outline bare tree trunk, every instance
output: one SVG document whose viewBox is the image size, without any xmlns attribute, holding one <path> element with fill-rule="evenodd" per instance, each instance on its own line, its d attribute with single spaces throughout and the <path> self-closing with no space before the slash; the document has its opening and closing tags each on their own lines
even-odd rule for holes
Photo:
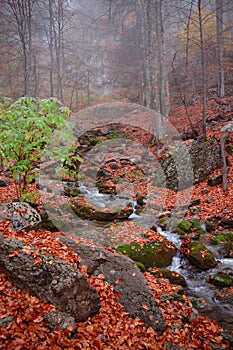
<svg viewBox="0 0 233 350">
<path fill-rule="evenodd" d="M 224 71 L 223 52 L 224 54 L 223 47 L 223 0 L 216 0 L 216 28 L 217 32 L 218 56 L 218 96 L 220 97 L 224 97 L 224 92 L 225 94 L 224 87 Z"/>
<path fill-rule="evenodd" d="M 225 134 L 221 136 L 220 140 L 221 148 L 221 154 L 223 162 L 223 191 L 225 192 L 227 189 L 227 166 L 226 161 L 225 148 L 225 144 L 226 140 L 230 133 L 230 129 L 228 129 Z"/>
<path fill-rule="evenodd" d="M 33 76 L 33 62 L 32 43 L 32 14 L 33 0 L 28 0 L 27 9 L 28 18 L 27 22 L 28 28 L 28 95 L 31 96 L 32 94 Z"/>
<path fill-rule="evenodd" d="M 54 56 L 53 58 L 54 50 L 54 34 L 53 36 L 54 29 L 54 25 L 53 20 L 54 22 L 53 5 L 53 0 L 49 0 L 49 33 L 48 38 L 49 42 L 50 60 L 50 96 L 53 97 L 54 95 L 53 75 L 54 67 Z"/>
<path fill-rule="evenodd" d="M 143 39 L 144 61 L 143 69 L 144 69 L 143 95 L 145 103 L 144 104 L 159 113 L 162 117 L 166 117 L 169 113 L 170 108 L 169 101 L 169 93 L 167 75 L 165 64 L 163 34 L 162 11 L 162 0 L 144 0 L 142 3 L 142 23 Z"/>
<path fill-rule="evenodd" d="M 24 95 L 31 95 L 32 93 L 33 72 L 32 65 L 32 55 L 33 57 L 32 48 L 32 12 L 35 0 L 19 0 L 16 5 L 15 2 L 11 0 L 7 0 L 7 3 L 10 9 L 15 20 L 17 30 L 19 37 L 20 43 L 22 48 L 23 64 L 24 89 Z"/>
<path fill-rule="evenodd" d="M 38 95 L 39 80 L 38 77 L 37 62 L 36 56 L 34 54 L 33 59 L 33 64 L 34 80 L 34 97 L 37 97 Z"/>
<path fill-rule="evenodd" d="M 205 51 L 203 33 L 203 28 L 202 9 L 202 0 L 198 0 L 198 12 L 199 22 L 200 40 L 201 60 L 202 77 L 203 95 L 203 102 L 202 121 L 202 131 L 205 136 L 206 134 L 206 114 L 207 96 L 207 83 L 206 78 L 207 80 L 206 68 L 206 64 Z"/>
<path fill-rule="evenodd" d="M 158 93 L 158 100 L 159 104 L 158 109 L 162 116 L 163 117 L 167 117 L 169 113 L 170 109 L 169 101 L 169 97 L 168 82 L 166 76 L 165 58 L 164 51 L 163 33 L 162 16 L 162 1 L 160 0 L 155 0 L 155 12 L 156 16 L 155 20 L 156 22 L 157 52 L 158 74 L 158 82 L 157 80 L 159 90 Z"/>
<path fill-rule="evenodd" d="M 63 102 L 63 88 L 62 69 L 62 61 L 63 53 L 62 55 L 63 39 L 63 0 L 58 0 L 58 27 L 57 50 L 57 67 L 58 87 L 58 95 L 61 101 Z"/>
<path fill-rule="evenodd" d="M 23 39 L 22 37 L 21 41 L 23 57 L 23 69 L 24 85 L 24 91 L 23 95 L 26 96 L 28 92 L 28 83 L 27 85 L 28 77 L 28 71 L 27 54 L 26 45 L 24 40 Z"/>
</svg>

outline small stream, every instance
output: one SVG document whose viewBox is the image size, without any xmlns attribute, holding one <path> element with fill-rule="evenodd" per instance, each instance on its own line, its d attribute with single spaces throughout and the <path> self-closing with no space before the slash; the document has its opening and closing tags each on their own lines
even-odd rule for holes
<svg viewBox="0 0 233 350">
<path fill-rule="evenodd" d="M 177 248 L 177 253 L 172 262 L 172 264 L 166 268 L 178 273 L 184 277 L 187 283 L 187 287 L 185 288 L 185 292 L 189 297 L 194 299 L 198 311 L 215 319 L 228 328 L 233 329 L 233 309 L 232 305 L 218 299 L 218 295 L 222 294 L 222 289 L 216 287 L 206 282 L 206 277 L 214 272 L 223 271 L 227 271 L 233 274 L 233 258 L 228 258 L 218 259 L 219 264 L 215 269 L 206 271 L 201 271 L 190 265 L 186 259 L 180 257 L 179 249 L 182 242 L 178 234 L 171 232 L 163 231 L 158 225 L 157 231 L 166 238 L 174 243 Z M 110 204 L 116 205 L 121 204 L 126 205 L 130 202 L 129 199 L 119 198 L 118 199 L 112 195 L 99 193 L 98 188 L 88 188 L 82 184 L 79 186 L 82 195 L 85 199 L 94 204 L 100 208 L 105 208 Z M 131 200 L 133 212 L 127 219 L 137 224 L 150 229 L 155 223 L 155 214 L 147 211 L 137 214 L 137 203 L 135 200 Z M 88 231 L 87 226 L 83 225 L 84 235 L 88 238 L 98 235 L 102 242 L 107 241 L 109 237 L 104 237 L 106 228 L 112 223 L 91 221 L 93 222 L 88 222 Z M 207 246 L 205 241 L 206 247 L 214 252 L 215 246 L 209 245 Z M 82 229 L 80 225 L 79 230 Z"/>
<path fill-rule="evenodd" d="M 206 280 L 207 275 L 221 271 L 230 271 L 233 273 L 233 258 L 226 258 L 218 259 L 219 264 L 216 268 L 206 271 L 201 271 L 190 265 L 187 260 L 180 257 L 179 249 L 182 242 L 178 234 L 170 232 L 165 232 L 158 226 L 157 231 L 162 235 L 173 242 L 177 248 L 177 253 L 173 260 L 171 265 L 166 268 L 178 273 L 184 277 L 187 283 L 187 287 L 185 292 L 191 299 L 195 298 L 199 312 L 215 319 L 228 328 L 233 329 L 233 309 L 232 304 L 218 300 L 217 295 L 221 293 L 221 289 L 219 289 L 213 285 L 209 284 Z M 206 247 L 211 250 L 212 246 L 210 244 Z"/>
</svg>

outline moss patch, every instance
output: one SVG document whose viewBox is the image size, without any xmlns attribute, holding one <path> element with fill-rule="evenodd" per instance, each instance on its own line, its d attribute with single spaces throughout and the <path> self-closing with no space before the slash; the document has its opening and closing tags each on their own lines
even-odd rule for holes
<svg viewBox="0 0 233 350">
<path fill-rule="evenodd" d="M 209 250 L 202 244 L 199 242 L 192 242 L 189 247 L 189 251 L 188 258 L 193 265 L 200 269 L 206 270 L 214 267 L 218 264 L 214 257 L 213 253 Z"/>
<path fill-rule="evenodd" d="M 116 248 L 117 251 L 122 253 L 130 257 L 130 258 L 138 263 L 139 262 L 144 265 L 146 269 L 153 267 L 165 267 L 171 265 L 172 259 L 176 253 L 176 247 L 171 243 L 166 243 L 166 241 L 162 242 L 158 241 L 153 241 L 153 243 L 146 243 L 143 245 L 141 245 L 136 242 L 132 242 L 128 244 L 121 245 Z"/>
<path fill-rule="evenodd" d="M 189 232 L 192 226 L 192 224 L 187 220 L 181 220 L 177 226 L 174 231 L 179 234 L 182 235 L 183 235 Z"/>
<path fill-rule="evenodd" d="M 215 285 L 215 286 L 222 287 L 229 287 L 233 286 L 233 279 L 227 274 L 223 272 L 222 272 L 217 273 L 217 274 L 210 278 L 209 282 Z"/>
<path fill-rule="evenodd" d="M 192 221 L 192 228 L 196 229 L 197 230 L 201 230 L 201 223 L 199 219 L 197 218 L 193 218 Z"/>
<path fill-rule="evenodd" d="M 211 236 L 210 242 L 213 244 L 217 244 L 225 242 L 233 242 L 233 232 L 229 232 L 228 234 L 217 234 L 212 237 Z"/>
</svg>

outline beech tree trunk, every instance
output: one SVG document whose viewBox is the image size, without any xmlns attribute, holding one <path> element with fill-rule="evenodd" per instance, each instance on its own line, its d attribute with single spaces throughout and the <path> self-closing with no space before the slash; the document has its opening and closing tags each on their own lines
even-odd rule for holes
<svg viewBox="0 0 233 350">
<path fill-rule="evenodd" d="M 216 0 L 216 22 L 217 40 L 218 52 L 217 50 L 218 62 L 218 96 L 220 97 L 224 97 L 225 92 L 224 81 L 224 63 L 223 58 L 224 54 L 223 45 L 223 0 Z"/>
<path fill-rule="evenodd" d="M 223 164 L 223 191 L 226 192 L 227 188 L 227 167 L 225 151 L 225 144 L 226 140 L 230 133 L 230 129 L 228 129 L 225 134 L 221 136 L 220 140 L 221 148 L 221 153 Z"/>
<path fill-rule="evenodd" d="M 53 30 L 54 26 L 53 22 L 54 18 L 53 11 L 53 0 L 49 0 L 49 33 L 48 37 L 50 56 L 50 94 L 52 98 L 54 95 L 54 86 L 53 88 L 54 81 L 53 83 L 54 77 L 53 79 L 54 73 L 54 39 Z"/>
<path fill-rule="evenodd" d="M 203 32 L 203 28 L 202 9 L 202 0 L 198 0 L 198 12 L 199 24 L 200 40 L 201 60 L 202 79 L 203 95 L 203 102 L 202 121 L 202 131 L 205 136 L 206 134 L 206 116 L 207 96 L 207 82 L 206 63 L 205 50 Z"/>
<path fill-rule="evenodd" d="M 144 58 L 144 76 L 143 89 L 144 105 L 145 105 L 153 109 L 163 117 L 167 117 L 170 109 L 169 102 L 169 93 L 164 51 L 163 29 L 162 12 L 162 0 L 144 0 L 142 8 L 143 12 L 142 18 L 142 22 Z"/>
</svg>

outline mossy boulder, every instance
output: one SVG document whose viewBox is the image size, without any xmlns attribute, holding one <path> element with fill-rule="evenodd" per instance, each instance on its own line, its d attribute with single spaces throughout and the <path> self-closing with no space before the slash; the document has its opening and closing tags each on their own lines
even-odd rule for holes
<svg viewBox="0 0 233 350">
<path fill-rule="evenodd" d="M 54 221 L 50 219 L 46 210 L 44 210 L 40 212 L 41 220 L 42 220 L 41 224 L 44 228 L 53 232 L 55 232 L 59 231 L 59 230 L 54 223 Z"/>
<path fill-rule="evenodd" d="M 166 267 L 171 264 L 172 260 L 176 253 L 176 248 L 172 242 L 165 240 L 163 241 L 155 241 L 147 243 L 146 242 L 143 246 L 136 242 L 132 242 L 129 244 L 124 244 L 117 247 L 116 250 L 128 256 L 133 260 L 138 263 L 138 262 L 144 265 L 146 269 L 153 267 Z"/>
<path fill-rule="evenodd" d="M 192 226 L 192 224 L 187 220 L 181 220 L 176 227 L 174 231 L 175 232 L 181 235 L 183 235 L 189 232 L 190 232 L 190 230 Z"/>
<path fill-rule="evenodd" d="M 80 197 L 76 197 L 71 201 L 70 205 L 74 212 L 80 217 L 84 219 L 102 221 L 109 221 L 126 219 L 131 215 L 133 211 L 132 206 L 120 207 L 119 208 L 115 207 L 111 208 L 112 207 L 106 208 L 99 208 L 96 206 L 91 204 L 84 199 Z"/>
<path fill-rule="evenodd" d="M 167 269 L 160 269 L 156 271 L 150 271 L 150 273 L 154 275 L 163 277 L 168 279 L 171 283 L 175 285 L 179 285 L 183 287 L 186 287 L 187 285 L 185 278 L 178 273 L 174 271 Z"/>
<path fill-rule="evenodd" d="M 201 224 L 200 220 L 197 218 L 192 218 L 191 224 L 192 222 L 192 228 L 194 228 L 196 230 L 201 230 L 202 227 Z"/>
<path fill-rule="evenodd" d="M 215 235 L 211 237 L 210 242 L 213 244 L 217 244 L 227 242 L 233 242 L 233 232 L 230 232 L 226 234 L 220 233 L 222 234 L 215 234 Z"/>
<path fill-rule="evenodd" d="M 198 242 L 191 242 L 188 248 L 189 253 L 187 255 L 190 262 L 199 269 L 205 270 L 216 267 L 217 266 L 217 262 L 212 252 L 205 247 L 202 243 Z"/>
<path fill-rule="evenodd" d="M 233 285 L 233 278 L 228 275 L 227 273 L 223 272 L 219 272 L 213 276 L 209 279 L 209 282 L 213 284 L 218 287 L 232 287 Z"/>
<path fill-rule="evenodd" d="M 233 257 L 233 232 L 229 232 L 229 233 L 222 234 L 224 233 L 218 234 L 213 235 L 210 240 L 211 244 L 215 245 L 220 244 L 224 247 L 225 255 L 223 256 L 231 258 Z"/>
</svg>

